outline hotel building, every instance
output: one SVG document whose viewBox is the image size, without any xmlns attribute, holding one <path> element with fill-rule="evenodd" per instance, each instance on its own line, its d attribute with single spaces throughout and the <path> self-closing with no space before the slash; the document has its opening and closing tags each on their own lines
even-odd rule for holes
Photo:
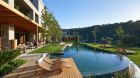
<svg viewBox="0 0 140 78">
<path fill-rule="evenodd" d="M 0 48 L 2 49 L 12 45 L 11 40 L 15 40 L 15 44 L 14 42 L 15 47 L 13 48 L 16 48 L 16 45 L 21 44 L 26 44 L 26 42 L 33 42 L 35 40 L 37 43 L 40 40 L 41 36 L 41 34 L 39 30 L 42 28 L 41 22 L 43 21 L 41 20 L 42 10 L 44 9 L 44 5 L 42 1 L 43 0 L 0 0 Z"/>
</svg>

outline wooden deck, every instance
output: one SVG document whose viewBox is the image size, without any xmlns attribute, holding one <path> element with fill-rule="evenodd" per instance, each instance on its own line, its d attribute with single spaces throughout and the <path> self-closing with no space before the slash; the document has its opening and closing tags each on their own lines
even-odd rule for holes
<svg viewBox="0 0 140 78">
<path fill-rule="evenodd" d="M 58 73 L 57 71 L 53 72 L 50 72 L 46 71 L 38 66 L 36 65 L 34 61 L 30 62 L 28 62 L 15 70 L 7 75 L 3 77 L 6 78 L 83 78 L 77 67 L 72 58 L 65 58 L 68 59 L 70 64 L 71 64 L 71 68 L 64 68 L 62 72 Z"/>
</svg>

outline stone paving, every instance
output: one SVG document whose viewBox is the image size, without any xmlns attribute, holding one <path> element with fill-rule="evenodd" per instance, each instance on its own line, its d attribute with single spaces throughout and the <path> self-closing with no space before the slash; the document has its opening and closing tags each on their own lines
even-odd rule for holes
<svg viewBox="0 0 140 78">
<path fill-rule="evenodd" d="M 23 54 L 17 57 L 17 59 L 23 59 L 29 61 L 35 61 L 39 59 L 44 53 L 35 53 L 33 54 Z"/>
</svg>

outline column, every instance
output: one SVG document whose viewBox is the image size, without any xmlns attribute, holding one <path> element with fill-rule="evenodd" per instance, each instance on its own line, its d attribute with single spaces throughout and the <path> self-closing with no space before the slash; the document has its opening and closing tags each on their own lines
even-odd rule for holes
<svg viewBox="0 0 140 78">
<path fill-rule="evenodd" d="M 6 48 L 10 46 L 10 40 L 16 39 L 15 38 L 15 34 L 14 25 L 12 24 L 1 24 L 1 36 L 2 48 Z"/>
<path fill-rule="evenodd" d="M 28 35 L 29 39 L 29 41 L 33 43 L 35 39 L 34 37 L 34 33 L 29 33 L 29 37 Z"/>
<path fill-rule="evenodd" d="M 35 12 L 33 10 L 33 16 L 32 14 L 33 17 L 34 22 L 35 20 Z"/>
<path fill-rule="evenodd" d="M 9 0 L 8 3 L 10 6 L 14 7 L 14 0 Z"/>
<path fill-rule="evenodd" d="M 36 42 L 37 46 L 35 47 L 38 47 L 38 38 L 39 32 L 38 31 L 38 27 L 37 25 L 36 34 Z"/>
</svg>

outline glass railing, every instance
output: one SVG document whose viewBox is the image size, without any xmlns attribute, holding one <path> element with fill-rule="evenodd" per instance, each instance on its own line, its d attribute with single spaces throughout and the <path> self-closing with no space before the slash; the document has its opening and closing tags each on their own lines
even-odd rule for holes
<svg viewBox="0 0 140 78">
<path fill-rule="evenodd" d="M 38 6 L 36 6 L 34 2 L 32 1 L 34 0 L 29 0 L 37 10 L 38 10 Z"/>
<path fill-rule="evenodd" d="M 8 0 L 2 0 L 7 3 L 8 3 Z"/>
</svg>

